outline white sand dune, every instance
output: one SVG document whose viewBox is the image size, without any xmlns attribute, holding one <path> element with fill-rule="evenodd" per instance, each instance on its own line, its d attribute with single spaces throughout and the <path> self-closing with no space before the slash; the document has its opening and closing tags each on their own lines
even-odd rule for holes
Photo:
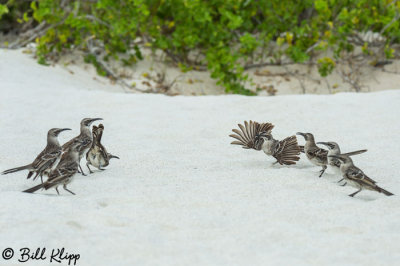
<svg viewBox="0 0 400 266">
<path fill-rule="evenodd" d="M 31 162 L 45 145 L 47 130 L 53 127 L 69 127 L 74 130 L 63 133 L 60 139 L 62 143 L 78 134 L 80 120 L 85 117 L 103 117 L 105 128 L 103 140 L 108 150 L 122 159 L 113 161 L 106 171 L 86 176 L 77 175 L 70 187 L 76 197 L 61 189 L 61 197 L 53 190 L 30 194 L 20 193 L 37 183 L 26 179 L 26 171 L 0 177 L 0 252 L 10 246 L 17 252 L 9 262 L 0 258 L 0 265 L 22 265 L 17 260 L 18 250 L 23 247 L 65 248 L 68 253 L 80 253 L 79 265 L 398 265 L 400 258 L 400 181 L 398 161 L 400 154 L 400 90 L 364 94 L 342 93 L 331 95 L 297 95 L 268 97 L 212 96 L 196 97 L 128 94 L 96 89 L 100 84 L 78 73 L 71 75 L 59 67 L 44 67 L 20 52 L 0 50 L 0 171 Z M 390 197 L 364 190 L 354 198 L 346 196 L 356 190 L 351 187 L 340 187 L 335 182 L 341 178 L 328 171 L 322 178 L 318 178 L 319 168 L 311 165 L 304 157 L 293 168 L 273 165 L 274 160 L 260 152 L 245 150 L 229 144 L 233 140 L 228 137 L 232 128 L 248 119 L 275 123 L 274 136 L 281 139 L 298 131 L 314 133 L 317 141 L 337 141 L 344 152 L 367 148 L 367 153 L 353 157 L 355 164 L 382 186 L 397 195 Z M 28 265 L 49 265 L 44 261 L 32 262 Z"/>
</svg>

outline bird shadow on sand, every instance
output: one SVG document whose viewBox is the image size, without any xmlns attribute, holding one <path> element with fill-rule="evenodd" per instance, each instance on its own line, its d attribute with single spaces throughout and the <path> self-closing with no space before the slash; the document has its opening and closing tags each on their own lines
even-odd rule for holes
<svg viewBox="0 0 400 266">
<path fill-rule="evenodd" d="M 314 167 L 312 165 L 310 166 L 305 165 L 300 167 L 297 165 L 282 165 L 278 163 L 274 163 L 277 161 L 269 160 L 249 160 L 245 161 L 238 161 L 235 165 L 239 164 L 245 167 L 250 167 L 253 169 L 275 169 L 290 168 L 303 169 L 310 168 Z"/>
<path fill-rule="evenodd" d="M 107 169 L 100 170 L 96 169 L 92 169 L 92 173 L 89 172 L 85 172 L 86 177 L 87 176 L 91 176 L 97 173 L 101 173 L 107 170 Z M 81 176 L 85 176 L 83 175 L 79 173 Z"/>
<path fill-rule="evenodd" d="M 75 196 L 66 191 L 66 193 L 62 193 L 61 190 L 59 196 L 56 192 L 54 193 L 46 192 L 48 193 L 31 193 L 21 192 L 24 193 L 32 195 L 52 197 L 56 197 L 69 196 Z"/>
<path fill-rule="evenodd" d="M 357 195 L 353 197 L 348 197 L 351 198 L 355 199 L 366 202 L 371 202 L 376 200 L 380 198 L 379 197 L 375 197 L 371 195 Z M 360 193 L 362 193 L 361 191 Z"/>
<path fill-rule="evenodd" d="M 299 169 L 306 169 L 313 168 L 317 168 L 317 167 L 313 165 L 303 164 L 297 164 L 288 166 L 289 167 Z"/>
</svg>

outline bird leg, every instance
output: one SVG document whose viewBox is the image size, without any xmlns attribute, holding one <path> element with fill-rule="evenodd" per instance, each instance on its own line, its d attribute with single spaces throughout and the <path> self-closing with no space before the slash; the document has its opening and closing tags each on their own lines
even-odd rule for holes
<svg viewBox="0 0 400 266">
<path fill-rule="evenodd" d="M 361 191 L 363 189 L 360 188 L 359 190 L 349 195 L 351 197 L 353 197 Z"/>
<path fill-rule="evenodd" d="M 36 179 L 39 173 L 39 171 L 37 171 L 35 176 L 33 177 L 33 181 Z"/>
<path fill-rule="evenodd" d="M 44 183 L 43 178 L 43 171 L 40 175 L 42 185 Z"/>
<path fill-rule="evenodd" d="M 89 170 L 90 174 L 94 173 L 93 172 L 90 168 L 89 166 L 89 162 L 87 162 L 86 165 Z"/>
<path fill-rule="evenodd" d="M 342 185 L 339 186 L 344 186 L 342 187 L 346 186 L 347 182 L 346 182 Z"/>
<path fill-rule="evenodd" d="M 341 180 L 337 181 L 337 183 L 339 183 L 345 179 L 343 177 Z"/>
<path fill-rule="evenodd" d="M 76 194 L 68 189 L 67 188 L 65 183 L 63 186 L 64 190 L 65 190 L 71 193 L 71 194 L 76 195 Z"/>
<path fill-rule="evenodd" d="M 57 188 L 55 188 L 57 192 L 58 195 L 60 195 L 59 191 L 58 190 L 58 186 L 55 187 Z"/>
<path fill-rule="evenodd" d="M 321 167 L 324 168 L 320 171 L 320 175 L 318 176 L 321 178 L 327 168 L 327 165 L 326 167 L 325 165 Z"/>
<path fill-rule="evenodd" d="M 80 163 L 79 166 L 80 172 L 83 176 L 87 176 L 86 175 L 83 171 L 83 168 L 82 170 Z"/>
</svg>

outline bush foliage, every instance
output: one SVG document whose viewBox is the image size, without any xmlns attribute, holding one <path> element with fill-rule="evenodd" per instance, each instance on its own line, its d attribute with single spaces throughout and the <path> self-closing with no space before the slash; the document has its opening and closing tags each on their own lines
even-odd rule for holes
<svg viewBox="0 0 400 266">
<path fill-rule="evenodd" d="M 309 62 L 317 52 L 328 50 L 333 51 L 333 56 L 318 59 L 316 63 L 322 76 L 330 75 L 335 66 L 335 62 L 343 56 L 343 52 L 352 52 L 357 44 L 362 46 L 365 53 L 371 53 L 372 43 L 363 42 L 357 34 L 370 31 L 379 33 L 385 40 L 379 44 L 384 48 L 384 55 L 389 58 L 393 56 L 392 45 L 400 43 L 400 24 L 399 19 L 400 1 L 386 0 L 306 0 L 302 1 L 268 0 L 210 0 L 206 1 L 192 0 L 80 0 L 48 0 L 26 1 L 29 5 L 18 5 L 18 1 L 9 0 L 7 4 L 0 5 L 0 18 L 14 9 L 25 9 L 13 17 L 20 23 L 45 23 L 47 27 L 43 34 L 36 38 L 39 59 L 43 64 L 49 54 L 57 54 L 73 49 L 87 50 L 89 40 L 100 44 L 105 53 L 105 60 L 110 57 L 118 59 L 121 54 L 129 54 L 128 62 L 133 63 L 142 58 L 140 48 L 137 43 L 140 38 L 145 46 L 162 50 L 184 70 L 207 68 L 218 82 L 225 87 L 227 92 L 246 94 L 252 94 L 243 85 L 248 78 L 243 71 L 250 65 L 260 63 L 281 64 L 283 59 L 289 59 L 293 62 Z"/>
</svg>

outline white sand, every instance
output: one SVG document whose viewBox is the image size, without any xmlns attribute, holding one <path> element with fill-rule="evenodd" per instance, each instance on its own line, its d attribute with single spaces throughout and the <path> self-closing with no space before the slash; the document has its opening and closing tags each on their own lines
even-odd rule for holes
<svg viewBox="0 0 400 266">
<path fill-rule="evenodd" d="M 313 166 L 304 158 L 294 167 L 271 166 L 274 160 L 259 152 L 244 150 L 230 144 L 229 131 L 244 120 L 269 121 L 275 124 L 274 136 L 280 139 L 299 131 L 314 133 L 317 141 L 337 141 L 344 152 L 367 147 L 368 153 L 354 157 L 355 163 L 382 186 L 396 195 L 400 195 L 400 179 L 397 160 L 400 155 L 399 132 L 400 90 L 371 93 L 340 93 L 333 95 L 299 95 L 268 97 L 219 96 L 196 97 L 128 94 L 109 91 L 110 84 L 101 84 L 82 73 L 70 74 L 60 67 L 44 67 L 17 51 L 0 51 L 0 126 L 1 130 L 0 155 L 0 170 L 30 163 L 45 144 L 47 129 L 54 127 L 71 127 L 73 131 L 65 132 L 59 139 L 64 142 L 78 134 L 79 121 L 84 117 L 103 117 L 105 126 L 104 145 L 122 160 L 113 160 L 107 170 L 85 177 L 78 174 L 69 188 L 78 195 L 73 196 L 61 189 L 61 197 L 53 190 L 31 195 L 20 192 L 37 183 L 25 179 L 26 171 L 0 177 L 0 251 L 11 246 L 16 252 L 23 247 L 51 249 L 65 247 L 68 253 L 79 253 L 81 257 L 77 265 L 332 265 L 398 265 L 400 258 L 400 196 L 387 196 L 365 190 L 354 198 L 346 196 L 356 190 L 351 187 L 340 187 L 335 182 L 340 178 L 329 171 L 321 178 L 317 178 L 320 168 Z M 1 265 L 21 265 L 15 257 L 8 262 L 0 258 Z M 49 265 L 47 261 L 40 261 L 29 265 Z"/>
</svg>

